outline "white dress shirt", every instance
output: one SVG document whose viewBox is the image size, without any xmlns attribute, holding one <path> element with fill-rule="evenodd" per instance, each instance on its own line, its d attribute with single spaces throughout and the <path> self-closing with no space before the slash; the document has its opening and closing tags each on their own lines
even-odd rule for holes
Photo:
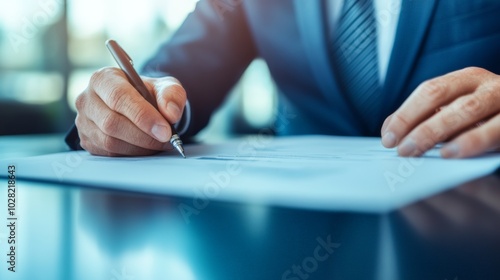
<svg viewBox="0 0 500 280">
<path fill-rule="evenodd" d="M 395 38 L 397 25 L 399 18 L 402 0 L 374 0 L 374 9 L 377 26 L 377 39 L 378 57 L 379 77 L 381 85 L 384 82 Z M 330 31 L 329 34 L 333 34 L 334 29 L 339 18 L 340 17 L 344 0 L 328 0 L 327 5 Z"/>
</svg>

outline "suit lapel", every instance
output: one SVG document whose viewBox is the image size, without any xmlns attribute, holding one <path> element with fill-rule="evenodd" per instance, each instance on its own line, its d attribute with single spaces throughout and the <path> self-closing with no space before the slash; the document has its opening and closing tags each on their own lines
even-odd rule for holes
<svg viewBox="0 0 500 280">
<path fill-rule="evenodd" d="M 384 118 L 391 113 L 392 108 L 398 106 L 397 102 L 403 98 L 402 94 L 405 86 L 409 81 L 410 75 L 415 65 L 415 63 L 421 49 L 422 43 L 429 26 L 430 20 L 435 9 L 436 3 L 439 1 L 431 0 L 419 1 L 403 0 L 395 39 L 383 90 L 383 94 L 387 98 L 386 102 L 388 106 L 383 107 Z"/>
<path fill-rule="evenodd" d="M 324 0 L 294 0 L 296 15 L 303 45 L 314 76 L 317 82 L 320 87 L 325 99 L 331 104 L 335 104 L 335 111 L 336 115 L 349 119 L 349 121 L 356 123 L 358 128 L 362 126 L 358 116 L 355 115 L 348 101 L 341 93 L 336 79 L 334 73 L 330 58 L 329 52 L 327 47 L 328 41 L 327 33 L 325 29 L 323 7 L 324 9 Z"/>
</svg>

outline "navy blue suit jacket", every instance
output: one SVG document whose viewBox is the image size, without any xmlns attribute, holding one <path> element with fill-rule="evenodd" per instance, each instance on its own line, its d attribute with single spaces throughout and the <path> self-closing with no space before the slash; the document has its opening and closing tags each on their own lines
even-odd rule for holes
<svg viewBox="0 0 500 280">
<path fill-rule="evenodd" d="M 214 109 L 219 105 L 250 62 L 257 57 L 263 58 L 267 63 L 280 92 L 279 104 L 283 115 L 277 118 L 278 133 L 284 134 L 378 135 L 382 121 L 402 103 L 417 85 L 427 79 L 469 66 L 480 66 L 497 73 L 500 69 L 500 1 L 492 0 L 483 1 L 431 0 L 415 1 L 403 0 L 393 51 L 381 97 L 385 104 L 376 127 L 368 127 L 339 89 L 328 51 L 323 0 L 210 0 L 199 2 L 198 6 L 168 43 L 164 44 L 146 66 L 146 71 L 160 71 L 177 77 L 186 88 L 193 112 L 190 133 L 195 133 L 205 125 Z"/>
<path fill-rule="evenodd" d="M 385 117 L 397 109 L 400 105 L 419 84 L 427 79 L 469 66 L 478 66 L 500 74 L 500 1 L 492 0 L 403 0 L 394 45 L 381 95 L 385 105 L 375 127 L 368 127 L 339 89 L 335 71 L 330 60 L 323 0 L 201 0 L 193 12 L 169 41 L 164 44 L 144 67 L 144 73 L 154 75 L 171 75 L 179 79 L 185 88 L 192 107 L 192 119 L 188 134 L 193 135 L 206 125 L 212 112 L 219 106 L 228 92 L 252 60 L 259 57 L 266 61 L 279 90 L 279 113 L 276 126 L 278 134 L 323 134 L 369 136 L 379 136 L 380 127 Z"/>
</svg>

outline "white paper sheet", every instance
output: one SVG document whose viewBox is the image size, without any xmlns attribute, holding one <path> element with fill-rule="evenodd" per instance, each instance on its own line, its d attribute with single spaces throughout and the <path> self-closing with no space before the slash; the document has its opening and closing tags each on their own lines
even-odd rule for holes
<svg viewBox="0 0 500 280">
<path fill-rule="evenodd" d="M 195 145 L 186 147 L 187 160 L 174 153 L 165 153 L 148 157 L 114 158 L 92 156 L 83 151 L 54 154 L 35 157 L 0 161 L 2 166 L 16 163 L 18 178 L 27 179 L 153 193 L 193 197 L 193 207 L 201 206 L 206 201 L 221 200 L 327 210 L 343 210 L 384 212 L 442 191 L 461 183 L 490 173 L 500 166 L 500 154 L 491 154 L 478 158 L 459 160 L 449 160 L 441 159 L 437 150 L 433 150 L 421 158 L 402 158 L 397 156 L 396 151 L 383 148 L 378 138 L 366 138 L 319 136 L 305 136 L 278 138 L 256 136 L 214 145 Z"/>
</svg>

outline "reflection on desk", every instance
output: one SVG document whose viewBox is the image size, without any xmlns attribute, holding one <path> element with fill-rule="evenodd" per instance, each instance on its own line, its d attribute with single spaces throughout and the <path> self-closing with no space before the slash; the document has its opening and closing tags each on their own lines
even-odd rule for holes
<svg viewBox="0 0 500 280">
<path fill-rule="evenodd" d="M 402 275 L 419 275 L 421 279 L 433 279 L 438 272 L 443 276 L 446 272 L 449 280 L 453 273 L 457 279 L 500 279 L 500 178 L 498 170 L 496 175 L 487 176 L 464 184 L 446 192 L 421 201 L 400 210 L 398 214 L 401 219 L 395 218 L 394 229 L 398 238 L 394 241 L 399 251 L 397 255 L 401 256 L 399 269 Z"/>
<path fill-rule="evenodd" d="M 107 190 L 22 182 L 18 182 L 19 197 L 18 264 L 15 274 L 7 271 L 5 262 L 1 267 L 0 279 L 219 279 L 443 279 L 499 279 L 500 241 L 499 229 L 500 179 L 497 175 L 490 175 L 392 212 L 376 214 L 303 210 L 253 204 L 212 202 L 187 225 L 177 207 L 191 198 L 145 195 Z M 0 230 L 0 246 L 2 254 L 6 251 L 5 228 Z"/>
</svg>

